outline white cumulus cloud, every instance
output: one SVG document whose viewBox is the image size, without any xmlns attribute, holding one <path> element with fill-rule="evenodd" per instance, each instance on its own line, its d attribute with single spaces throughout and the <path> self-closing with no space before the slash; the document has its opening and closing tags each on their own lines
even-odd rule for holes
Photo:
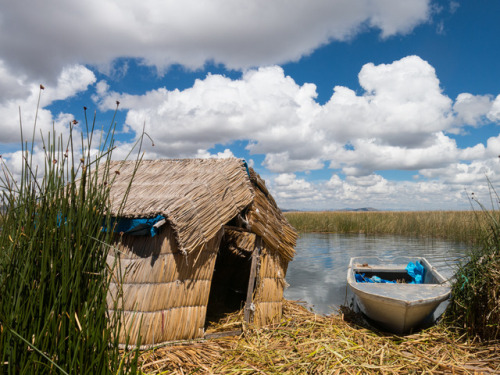
<svg viewBox="0 0 500 375">
<path fill-rule="evenodd" d="M 281 63 L 298 59 L 331 40 L 345 40 L 370 27 L 380 30 L 382 38 L 410 32 L 414 27 L 430 19 L 430 0 L 356 0 L 279 0 L 275 1 L 249 0 L 243 3 L 230 0 L 214 0 L 202 2 L 193 0 L 174 1 L 142 0 L 102 0 L 74 1 L 52 0 L 43 1 L 30 0 L 7 2 L 0 11 L 0 59 L 5 59 L 8 66 L 32 78 L 53 82 L 64 66 L 80 63 L 95 65 L 108 72 L 112 69 L 114 60 L 120 57 L 137 58 L 162 70 L 175 63 L 196 69 L 211 61 L 236 69 Z"/>
<path fill-rule="evenodd" d="M 337 86 L 329 102 L 325 106 L 322 121 L 322 126 L 328 135 L 341 142 L 345 142 L 358 138 L 368 139 L 373 137 L 393 146 L 418 147 L 433 137 L 433 133 L 448 129 L 453 121 L 450 115 L 452 100 L 443 94 L 433 67 L 428 63 L 417 56 L 409 56 L 389 64 L 375 65 L 371 63 L 364 65 L 359 74 L 360 85 L 367 91 L 359 97 L 352 89 Z"/>
<path fill-rule="evenodd" d="M 486 95 L 473 95 L 469 93 L 461 93 L 456 99 L 453 107 L 459 125 L 464 124 L 470 125 L 476 127 L 484 124 L 488 115 L 493 119 L 495 116 L 493 112 L 493 102 L 491 97 Z"/>
<path fill-rule="evenodd" d="M 240 140 L 248 141 L 247 150 L 252 153 L 265 155 L 263 166 L 274 173 L 290 173 L 323 169 L 325 165 L 340 170 L 348 176 L 367 176 L 382 170 L 414 170 L 440 168 L 458 161 L 491 158 L 498 148 L 496 139 L 489 139 L 487 148 L 481 144 L 461 150 L 450 135 L 457 127 L 480 126 L 486 117 L 494 115 L 495 102 L 488 96 L 459 95 L 455 102 L 443 93 L 434 68 L 418 56 L 409 56 L 388 64 L 375 65 L 370 63 L 363 66 L 359 74 L 360 85 L 365 91 L 359 94 L 347 87 L 336 87 L 330 100 L 322 106 L 316 102 L 316 86 L 306 83 L 300 86 L 277 65 L 246 71 L 240 79 L 231 79 L 221 75 L 210 75 L 196 81 L 192 87 L 182 90 L 161 88 L 139 95 L 111 92 L 105 82 L 98 82 L 96 99 L 102 109 L 113 109 L 117 99 L 127 111 L 126 127 L 139 136 L 143 128 L 155 141 L 154 151 L 157 155 L 178 157 L 202 155 L 217 144 L 224 145 Z"/>
<path fill-rule="evenodd" d="M 74 118 L 72 114 L 64 113 L 54 113 L 45 108 L 55 101 L 67 99 L 85 90 L 96 81 L 94 73 L 83 65 L 74 65 L 65 67 L 53 85 L 44 85 L 44 91 L 40 89 L 40 84 L 29 81 L 23 77 L 8 81 L 9 86 L 18 94 L 11 97 L 0 98 L 0 131 L 0 144 L 19 143 L 21 139 L 20 130 L 20 120 L 23 125 L 23 135 L 26 141 L 31 141 L 36 114 L 36 126 L 35 137 L 39 138 L 40 132 L 45 136 L 54 127 L 57 132 L 62 134 L 67 132 L 70 123 Z M 2 81 L 2 65 L 0 59 L 0 81 Z M 40 97 L 40 106 L 37 113 L 38 101 Z"/>
<path fill-rule="evenodd" d="M 498 95 L 493 102 L 493 103 L 490 110 L 487 115 L 488 119 L 489 119 L 498 123 L 500 123 L 500 95 Z"/>
<path fill-rule="evenodd" d="M 114 92 L 109 83 L 103 80 L 96 82 L 95 73 L 81 65 L 68 66 L 42 94 L 42 107 L 39 112 L 39 128 L 48 130 L 54 121 L 58 131 L 66 132 L 72 114 L 50 112 L 46 107 L 54 101 L 72 97 L 93 87 L 93 98 L 101 110 L 115 109 L 117 99 L 126 119 L 120 134 L 131 138 L 117 142 L 115 157 L 124 158 L 144 129 L 147 135 L 143 143 L 146 158 L 173 157 L 230 157 L 236 154 L 232 143 L 246 144 L 248 153 L 264 156 L 258 168 L 265 168 L 273 193 L 280 204 L 290 207 L 315 208 L 356 206 L 368 201 L 378 208 L 396 208 L 392 202 L 405 202 L 409 208 L 431 207 L 440 194 L 449 193 L 441 201 L 451 207 L 463 199 L 464 187 L 488 177 L 495 182 L 499 175 L 500 136 L 490 137 L 484 145 L 480 143 L 464 148 L 459 147 L 452 134 L 482 126 L 487 120 L 495 122 L 500 118 L 500 96 L 478 96 L 464 92 L 452 101 L 442 90 L 434 68 L 418 56 L 409 56 L 393 62 L 377 65 L 369 63 L 361 67 L 358 79 L 363 92 L 357 92 L 348 87 L 336 86 L 331 97 L 325 104 L 318 104 L 315 85 L 308 83 L 299 84 L 276 65 L 246 70 L 238 80 L 211 73 L 184 90 L 160 88 L 138 95 Z M 19 98 L 0 101 L 2 134 L 0 142 L 5 145 L 18 142 L 18 107 L 35 109 L 40 87 L 24 76 L 14 80 L 4 79 L 18 94 Z M 405 170 L 414 172 L 415 181 L 392 181 L 382 176 L 384 171 Z M 308 180 L 307 173 L 326 169 L 332 169 L 331 180 Z M 31 126 L 33 118 L 23 112 L 23 122 Z M 0 79 L 8 70 L 5 65 L 0 65 Z M 216 146 L 225 151 L 217 152 L 210 151 Z"/>
</svg>

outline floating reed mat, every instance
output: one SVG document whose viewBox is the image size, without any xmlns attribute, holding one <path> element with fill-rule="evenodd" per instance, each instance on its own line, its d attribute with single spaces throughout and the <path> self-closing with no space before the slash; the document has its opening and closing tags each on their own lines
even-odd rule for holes
<svg viewBox="0 0 500 375">
<path fill-rule="evenodd" d="M 284 301 L 283 306 L 283 317 L 280 324 L 273 327 L 257 329 L 243 326 L 243 332 L 238 336 L 169 345 L 143 352 L 140 358 L 140 367 L 145 374 L 167 373 L 172 374 L 248 374 L 414 374 L 418 373 L 447 374 L 492 374 L 500 372 L 500 343 L 492 343 L 485 345 L 464 342 L 462 338 L 454 335 L 440 325 L 413 335 L 401 337 L 384 335 L 346 322 L 339 315 L 329 316 L 315 315 L 298 302 Z M 220 322 L 220 327 L 211 327 L 215 330 L 233 328 L 241 317 L 239 312 Z"/>
</svg>

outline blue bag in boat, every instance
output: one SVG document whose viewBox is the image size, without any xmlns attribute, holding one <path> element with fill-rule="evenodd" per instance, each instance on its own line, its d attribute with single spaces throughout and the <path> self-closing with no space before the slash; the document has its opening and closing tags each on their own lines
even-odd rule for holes
<svg viewBox="0 0 500 375">
<path fill-rule="evenodd" d="M 416 263 L 410 262 L 409 262 L 406 268 L 407 272 L 412 278 L 411 284 L 422 284 L 424 279 L 425 268 L 421 265 L 419 261 L 414 262 Z"/>
</svg>

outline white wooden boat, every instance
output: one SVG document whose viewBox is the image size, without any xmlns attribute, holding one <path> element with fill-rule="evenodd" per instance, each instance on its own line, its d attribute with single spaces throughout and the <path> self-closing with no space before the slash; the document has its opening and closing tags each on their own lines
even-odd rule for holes
<svg viewBox="0 0 500 375">
<path fill-rule="evenodd" d="M 438 305 L 449 297 L 451 290 L 450 283 L 423 257 L 401 257 L 391 260 L 386 260 L 374 257 L 356 257 L 351 258 L 347 274 L 347 283 L 355 295 L 358 306 L 365 315 L 389 331 L 396 333 L 407 333 L 419 325 L 434 312 Z M 407 263 L 419 261 L 425 270 L 422 284 L 407 283 L 412 280 L 406 270 Z M 363 274 L 367 277 L 377 276 L 386 280 L 406 280 L 406 283 L 379 283 L 357 282 L 355 274 Z"/>
</svg>

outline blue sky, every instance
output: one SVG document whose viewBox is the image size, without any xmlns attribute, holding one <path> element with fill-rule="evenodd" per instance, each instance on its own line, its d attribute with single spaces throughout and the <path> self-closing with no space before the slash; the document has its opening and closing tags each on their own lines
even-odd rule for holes
<svg viewBox="0 0 500 375">
<path fill-rule="evenodd" d="M 109 125 L 116 101 L 120 101 L 117 121 L 119 146 L 113 157 L 124 158 L 144 127 L 155 143 L 145 145 L 146 158 L 195 157 L 243 157 L 262 175 L 281 208 L 309 210 L 372 207 L 383 210 L 469 209 L 468 192 L 488 201 L 487 177 L 496 187 L 500 182 L 500 22 L 500 2 L 493 0 L 468 1 L 394 0 L 247 0 L 244 4 L 228 0 L 144 1 L 91 0 L 84 2 L 29 1 L 0 3 L 0 154 L 13 171 L 19 171 L 19 107 L 27 133 L 33 121 L 40 83 L 44 84 L 38 124 L 43 133 L 54 127 L 65 136 L 73 118 L 83 124 L 83 105 L 96 112 L 99 126 Z M 33 156 L 42 160 L 39 147 Z"/>
</svg>

